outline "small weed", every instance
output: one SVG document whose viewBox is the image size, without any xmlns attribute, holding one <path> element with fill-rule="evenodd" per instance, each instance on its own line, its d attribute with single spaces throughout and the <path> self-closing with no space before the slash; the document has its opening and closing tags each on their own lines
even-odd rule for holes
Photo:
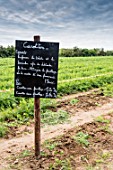
<svg viewBox="0 0 113 170">
<path fill-rule="evenodd" d="M 97 122 L 106 123 L 108 123 L 109 125 L 110 121 L 111 120 L 106 119 L 102 116 L 98 116 L 96 119 Z"/>
<path fill-rule="evenodd" d="M 57 145 L 57 143 L 52 143 L 54 144 L 51 144 L 47 146 L 46 146 L 50 151 L 54 150 L 54 149 Z"/>
<path fill-rule="evenodd" d="M 103 159 L 104 161 L 108 159 L 109 158 L 110 158 L 112 152 L 111 152 L 107 150 L 103 150 L 99 155 L 99 158 Z"/>
<path fill-rule="evenodd" d="M 69 159 L 63 160 L 59 160 L 61 159 L 56 158 L 54 164 L 50 164 L 49 169 L 49 170 L 58 169 L 58 168 L 64 170 L 72 170 L 70 160 Z"/>
<path fill-rule="evenodd" d="M 47 148 L 51 151 L 55 148 L 57 144 L 52 144 Z"/>
<path fill-rule="evenodd" d="M 76 142 L 81 144 L 87 147 L 88 147 L 89 143 L 88 141 L 89 135 L 82 132 L 79 132 L 76 134 L 77 135 L 73 137 L 73 138 Z"/>
<path fill-rule="evenodd" d="M 71 99 L 70 102 L 71 105 L 74 105 L 80 101 L 77 99 Z"/>
<path fill-rule="evenodd" d="M 43 151 L 41 151 L 40 154 L 42 157 L 46 157 L 47 155 L 47 153 Z"/>
<path fill-rule="evenodd" d="M 30 150 L 24 150 L 20 155 L 20 157 L 26 157 L 31 155 L 32 154 Z"/>
<path fill-rule="evenodd" d="M 51 142 L 48 140 L 47 139 L 44 143 L 44 146 L 51 151 L 54 150 L 57 145 L 57 143 L 55 142 Z"/>
<path fill-rule="evenodd" d="M 111 155 L 109 151 L 103 151 L 103 152 L 99 154 L 98 159 L 95 160 L 95 162 L 99 164 L 103 163 L 108 159 L 109 159 Z"/>
<path fill-rule="evenodd" d="M 99 128 L 101 130 L 110 134 L 113 134 L 113 132 L 111 130 L 108 125 L 104 126 L 103 126 Z"/>
<path fill-rule="evenodd" d="M 105 160 L 109 158 L 110 157 L 110 153 L 108 152 L 103 152 L 101 156 L 103 160 L 104 159 Z"/>
<path fill-rule="evenodd" d="M 99 163 L 104 163 L 104 160 L 100 158 L 101 159 L 96 159 L 96 161 L 94 162 Z"/>
<path fill-rule="evenodd" d="M 59 154 L 57 155 L 63 155 L 64 153 L 64 151 L 57 151 L 57 149 L 54 153 L 55 155 Z"/>
</svg>

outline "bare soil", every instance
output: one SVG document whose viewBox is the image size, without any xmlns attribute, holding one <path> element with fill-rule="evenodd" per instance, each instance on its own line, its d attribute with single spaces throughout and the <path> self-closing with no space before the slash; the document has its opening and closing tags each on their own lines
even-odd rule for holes
<svg viewBox="0 0 113 170">
<path fill-rule="evenodd" d="M 104 104 L 113 102 L 112 101 L 112 98 L 107 97 L 102 94 L 102 93 L 97 90 L 91 90 L 91 91 L 83 93 L 69 95 L 65 96 L 61 99 L 57 99 L 57 106 L 56 108 L 51 106 L 51 107 L 46 108 L 49 109 L 53 111 L 63 110 L 67 112 L 68 112 L 71 117 L 70 119 L 76 118 L 78 114 L 80 119 L 80 113 L 95 110 L 97 108 L 101 108 Z M 9 127 L 9 132 L 5 137 L 6 139 L 10 139 L 14 137 L 18 137 L 24 134 L 32 133 L 33 131 L 34 123 L 32 122 L 34 121 L 30 122 L 30 126 L 22 125 L 24 126 L 17 126 Z M 72 104 L 71 101 L 71 100 L 76 99 L 74 100 L 78 101 Z M 43 127 L 43 124 L 42 125 Z"/>
<path fill-rule="evenodd" d="M 51 169 L 62 169 L 66 170 L 71 169 L 84 170 L 90 168 L 89 170 L 101 168 L 103 170 L 107 170 L 113 169 L 113 164 L 111 161 L 113 158 L 113 136 L 112 132 L 113 128 L 112 126 L 113 118 L 113 99 L 105 96 L 101 93 L 97 91 L 90 92 L 74 95 L 66 96 L 62 99 L 58 100 L 58 105 L 56 111 L 60 109 L 65 110 L 70 114 L 70 121 L 63 124 L 56 125 L 52 126 L 44 126 L 41 130 L 41 139 L 42 145 L 46 139 L 53 139 L 49 142 L 50 148 L 46 147 L 46 143 L 41 147 L 42 153 L 41 151 L 42 156 L 37 160 L 35 159 L 33 145 L 34 147 L 34 139 L 33 130 L 34 126 L 32 122 L 30 126 L 16 127 L 10 130 L 9 134 L 6 137 L 6 139 L 0 139 L 0 170 L 17 169 L 23 170 L 36 169 L 42 170 L 43 169 L 49 169 L 51 166 Z M 81 131 L 86 133 L 90 136 L 88 140 L 90 145 L 87 147 L 83 145 L 77 143 L 73 138 L 76 134 Z M 109 124 L 105 122 L 105 123 L 94 121 L 95 118 L 101 115 L 104 115 L 104 118 L 110 120 Z M 75 98 L 78 102 L 73 104 L 70 101 Z M 62 135 L 61 138 L 57 136 Z"/>
<path fill-rule="evenodd" d="M 34 170 L 38 169 L 41 170 L 53 169 L 57 170 L 61 169 L 70 170 L 83 170 L 87 169 L 104 170 L 112 170 L 113 168 L 113 161 L 112 163 L 113 157 L 113 124 L 112 126 L 113 120 L 113 115 L 111 114 L 103 118 L 109 120 L 110 124 L 95 121 L 95 122 L 85 124 L 67 131 L 65 134 L 59 137 L 53 138 L 52 140 L 48 141 L 45 142 L 42 147 L 43 149 L 41 153 L 41 157 L 37 160 L 34 156 L 34 149 L 31 148 L 27 150 L 29 154 L 24 157 L 24 155 L 25 151 L 17 154 L 19 156 L 13 157 L 10 161 L 12 169 L 13 168 L 29 170 L 31 169 Z M 77 142 L 74 138 L 77 133 L 80 133 L 78 132 L 83 132 L 84 134 L 88 134 L 89 136 L 88 140 L 89 144 L 90 145 L 86 146 Z"/>
</svg>

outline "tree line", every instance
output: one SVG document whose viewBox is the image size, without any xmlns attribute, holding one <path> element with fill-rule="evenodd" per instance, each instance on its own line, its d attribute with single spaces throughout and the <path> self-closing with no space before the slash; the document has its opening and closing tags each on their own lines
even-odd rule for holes
<svg viewBox="0 0 113 170">
<path fill-rule="evenodd" d="M 3 47 L 1 44 L 0 47 L 0 56 L 1 58 L 10 57 L 14 57 L 15 55 L 15 47 L 11 45 L 12 46 Z"/>
<path fill-rule="evenodd" d="M 72 48 L 64 48 L 60 49 L 59 54 L 60 57 L 79 57 L 90 56 L 88 57 L 93 56 L 113 56 L 113 50 L 104 51 L 104 48 L 99 48 L 101 49 L 97 48 L 91 49 L 84 48 L 84 49 L 76 47 Z M 1 44 L 0 47 L 0 57 L 4 58 L 7 57 L 14 57 L 15 55 L 15 47 L 11 45 L 12 46 L 3 47 Z"/>
<path fill-rule="evenodd" d="M 104 48 L 98 48 L 90 49 L 84 48 L 84 49 L 76 47 L 72 48 L 73 49 L 69 48 L 71 49 L 66 49 L 64 48 L 60 49 L 60 56 L 65 57 L 79 57 L 83 56 L 82 57 L 86 56 L 90 56 L 88 57 L 93 56 L 113 56 L 113 50 L 104 51 Z"/>
</svg>

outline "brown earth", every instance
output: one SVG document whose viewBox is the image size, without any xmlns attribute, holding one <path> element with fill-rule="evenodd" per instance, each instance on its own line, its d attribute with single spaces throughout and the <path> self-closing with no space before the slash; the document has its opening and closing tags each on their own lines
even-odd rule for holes
<svg viewBox="0 0 113 170">
<path fill-rule="evenodd" d="M 102 160 L 99 160 L 102 164 L 98 164 L 104 169 L 107 170 L 107 167 L 113 157 L 112 144 L 113 146 L 113 136 L 111 132 L 113 127 L 112 126 L 113 119 L 112 114 L 108 114 L 105 118 L 111 120 L 110 124 L 95 122 L 92 121 L 98 116 L 101 115 L 105 115 L 110 112 L 113 113 L 113 99 L 108 97 L 103 96 L 103 94 L 99 92 L 91 91 L 91 92 L 68 96 L 67 96 L 62 99 L 58 100 L 58 104 L 56 110 L 56 111 L 60 109 L 65 110 L 70 114 L 70 121 L 63 124 L 56 125 L 52 126 L 43 126 L 41 133 L 42 134 L 41 138 L 42 144 L 46 139 L 54 138 L 49 144 L 51 147 L 51 144 L 53 148 L 52 150 L 42 146 L 43 150 L 42 155 L 40 159 L 36 160 L 33 155 L 34 155 L 33 144 L 34 140 L 33 139 L 33 127 L 34 127 L 33 123 L 29 126 L 23 126 L 19 128 L 11 129 L 11 132 L 6 137 L 10 139 L 0 139 L 0 165 L 1 163 L 0 170 L 16 169 L 25 170 L 34 169 L 48 169 L 48 168 L 52 162 L 51 169 L 63 169 L 62 167 L 63 165 L 65 170 L 72 169 L 83 170 L 87 167 L 98 168 L 97 166 L 98 162 L 97 159 L 100 159 L 101 152 L 103 155 Z M 82 146 L 75 141 L 72 137 L 76 135 L 79 131 L 89 134 L 89 147 Z M 107 164 L 103 165 L 105 161 L 103 157 L 108 157 L 109 154 L 109 159 L 106 159 Z M 55 138 L 60 135 L 64 135 L 59 138 Z M 57 145 L 55 144 L 56 147 L 54 148 L 54 143 L 58 143 Z M 100 127 L 105 127 L 105 129 L 101 129 Z M 72 99 L 75 99 L 72 103 Z M 108 132 L 110 127 L 110 133 Z M 109 169 L 111 165 L 110 163 Z M 65 168 L 70 167 L 67 169 Z"/>
<path fill-rule="evenodd" d="M 94 110 L 98 107 L 96 106 L 101 107 L 103 105 L 112 101 L 112 98 L 107 97 L 102 94 L 102 93 L 97 90 L 93 90 L 88 92 L 76 94 L 65 96 L 61 99 L 57 99 L 57 107 L 52 106 L 47 108 L 48 109 L 49 109 L 56 112 L 59 110 L 63 110 L 67 112 L 72 116 L 76 115 L 77 117 L 77 113 L 79 113 L 84 111 L 86 112 L 90 110 Z M 20 127 L 17 126 L 9 127 L 9 133 L 4 137 L 7 139 L 11 139 L 13 137 L 21 136 L 21 134 L 25 133 L 25 134 L 34 132 L 33 131 L 34 123 L 32 122 L 34 121 L 30 122 L 30 126 L 28 126 L 24 125 Z M 75 99 L 75 104 L 74 102 Z M 42 125 L 43 127 L 43 124 Z"/>
<path fill-rule="evenodd" d="M 99 122 L 97 121 L 90 123 L 85 124 L 76 128 L 71 128 L 73 129 L 69 130 L 63 135 L 59 137 L 54 138 L 45 142 L 42 147 L 43 149 L 41 153 L 41 157 L 37 160 L 34 156 L 34 151 L 32 148 L 24 150 L 24 152 L 19 153 L 10 160 L 10 162 L 12 169 L 15 168 L 24 170 L 37 170 L 35 169 L 42 170 L 53 169 L 57 170 L 61 169 L 68 170 L 89 170 L 87 169 L 93 170 L 91 169 L 100 170 L 112 170 L 113 168 L 113 161 L 112 163 L 113 157 L 113 124 L 112 126 L 113 120 L 113 114 L 108 114 L 110 115 L 104 116 L 103 120 L 108 120 L 108 122 Z M 83 134 L 88 135 L 88 139 L 83 143 L 81 144 L 75 140 L 75 136 L 80 132 L 85 133 Z"/>
</svg>

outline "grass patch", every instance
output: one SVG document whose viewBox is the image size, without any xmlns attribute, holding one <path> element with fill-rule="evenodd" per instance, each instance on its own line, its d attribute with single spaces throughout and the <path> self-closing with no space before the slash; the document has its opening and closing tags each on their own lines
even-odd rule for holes
<svg viewBox="0 0 113 170">
<path fill-rule="evenodd" d="M 50 140 L 46 140 L 44 143 L 44 147 L 50 150 L 51 151 L 55 149 L 55 148 L 58 144 L 58 143 L 53 141 L 52 143 Z"/>
<path fill-rule="evenodd" d="M 27 157 L 33 154 L 30 150 L 24 150 L 20 155 L 19 154 L 20 158 Z"/>
<path fill-rule="evenodd" d="M 57 169 L 61 168 L 59 169 L 66 170 L 72 170 L 70 160 L 69 159 L 63 160 L 59 160 L 61 159 L 56 158 L 54 163 L 52 164 L 50 164 L 49 169 L 50 170 Z"/>
<path fill-rule="evenodd" d="M 57 124 L 61 124 L 66 121 L 68 121 L 69 117 L 69 116 L 68 112 L 61 110 L 57 112 L 49 111 L 51 110 L 46 110 L 46 112 L 42 113 L 41 116 L 41 122 L 44 124 L 52 125 Z"/>
<path fill-rule="evenodd" d="M 4 124 L 0 123 L 0 137 L 1 137 L 5 136 L 8 131 L 8 129 Z"/>
</svg>

